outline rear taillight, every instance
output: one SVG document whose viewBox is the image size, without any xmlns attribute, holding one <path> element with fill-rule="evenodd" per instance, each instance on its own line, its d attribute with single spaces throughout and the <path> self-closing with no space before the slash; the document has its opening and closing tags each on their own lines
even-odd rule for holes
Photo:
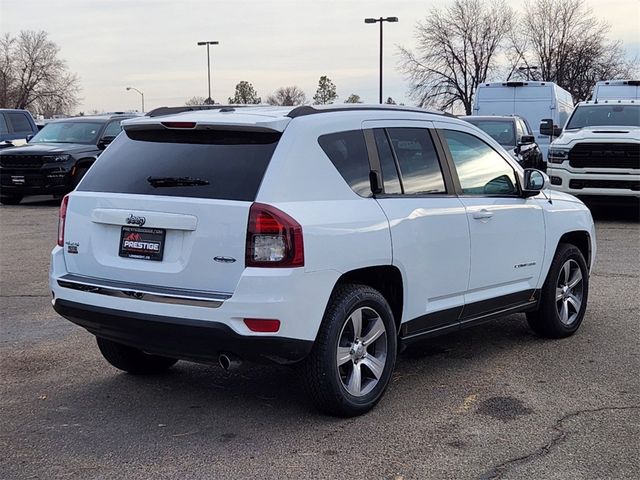
<svg viewBox="0 0 640 480">
<path fill-rule="evenodd" d="M 299 267 L 304 266 L 304 252 L 302 227 L 290 216 L 274 207 L 266 204 L 255 203 L 250 207 L 246 246 L 245 263 L 247 267 Z"/>
<path fill-rule="evenodd" d="M 65 195 L 62 200 L 59 211 L 58 237 L 57 242 L 57 246 L 64 246 L 64 236 L 65 222 L 67 210 L 69 196 Z"/>
</svg>

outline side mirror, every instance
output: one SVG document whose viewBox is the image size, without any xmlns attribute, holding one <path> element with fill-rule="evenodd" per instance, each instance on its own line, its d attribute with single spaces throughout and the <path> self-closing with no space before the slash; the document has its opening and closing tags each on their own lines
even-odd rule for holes
<svg viewBox="0 0 640 480">
<path fill-rule="evenodd" d="M 523 135 L 520 140 L 519 144 L 522 145 L 527 145 L 535 143 L 535 137 L 532 135 Z"/>
<path fill-rule="evenodd" d="M 535 196 L 543 190 L 548 187 L 549 183 L 549 178 L 546 174 L 539 170 L 535 169 L 525 169 L 524 172 L 523 197 L 528 197 Z"/>
<path fill-rule="evenodd" d="M 108 136 L 110 135 L 102 137 L 99 141 L 97 145 L 99 149 L 104 150 L 115 138 L 115 136 Z"/>
<path fill-rule="evenodd" d="M 542 119 L 539 128 L 540 134 L 549 136 L 554 137 L 560 136 L 562 132 L 562 128 L 554 125 L 552 119 Z"/>
<path fill-rule="evenodd" d="M 28 142 L 35 136 L 32 134 L 30 134 L 26 136 L 26 141 Z"/>
</svg>

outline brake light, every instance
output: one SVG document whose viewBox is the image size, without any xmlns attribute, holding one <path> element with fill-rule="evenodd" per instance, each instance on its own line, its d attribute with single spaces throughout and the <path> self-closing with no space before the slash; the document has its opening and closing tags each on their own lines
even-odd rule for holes
<svg viewBox="0 0 640 480">
<path fill-rule="evenodd" d="M 280 327 L 280 320 L 274 319 L 267 319 L 245 318 L 244 322 L 249 329 L 254 332 L 277 332 Z"/>
<path fill-rule="evenodd" d="M 272 206 L 255 202 L 250 209 L 246 243 L 245 266 L 250 267 L 304 267 L 304 255 L 303 234 L 301 225 L 287 214 Z"/>
<path fill-rule="evenodd" d="M 193 129 L 197 126 L 195 122 L 186 122 L 172 121 L 174 122 L 168 121 L 170 122 L 161 122 L 161 124 L 167 128 L 180 129 Z"/>
<path fill-rule="evenodd" d="M 68 203 L 69 195 L 65 195 L 62 200 L 59 211 L 58 235 L 57 242 L 57 246 L 64 246 L 64 233 L 66 216 Z"/>
</svg>

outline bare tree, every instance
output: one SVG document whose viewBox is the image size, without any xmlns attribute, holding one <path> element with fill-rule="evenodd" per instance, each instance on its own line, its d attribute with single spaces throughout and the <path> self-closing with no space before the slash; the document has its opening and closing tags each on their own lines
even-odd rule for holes
<svg viewBox="0 0 640 480">
<path fill-rule="evenodd" d="M 185 101 L 185 105 L 188 106 L 192 106 L 205 105 L 206 101 L 205 97 L 201 96 L 194 96 Z"/>
<path fill-rule="evenodd" d="M 597 19 L 590 8 L 581 0 L 538 0 L 534 3 L 525 2 L 524 13 L 517 28 L 512 31 L 509 57 L 511 70 L 510 76 L 522 76 L 522 72 L 517 68 L 524 67 L 525 72 L 531 72 L 530 67 L 536 67 L 534 79 L 552 81 L 571 92 L 577 101 L 588 99 L 597 80 L 630 77 L 634 74 L 638 64 L 637 59 L 631 60 L 627 59 L 621 42 L 612 42 L 606 38 L 611 28 L 606 22 Z"/>
<path fill-rule="evenodd" d="M 0 107 L 28 109 L 35 113 L 50 117 L 56 114 L 69 114 L 78 103 L 78 96 L 80 89 L 78 76 L 69 72 L 65 61 L 58 57 L 59 47 L 49 39 L 45 31 L 21 31 L 16 38 L 6 33 L 0 40 Z"/>
<path fill-rule="evenodd" d="M 306 104 L 306 96 L 303 90 L 296 86 L 287 86 L 285 87 L 281 87 L 274 92 L 274 94 L 267 97 L 266 102 L 271 105 L 286 106 L 292 106 Z"/>
<path fill-rule="evenodd" d="M 498 66 L 498 55 L 502 50 L 506 36 L 511 27 L 513 16 L 511 8 L 502 0 L 498 0 L 486 6 L 479 0 L 455 0 L 451 5 L 443 9 L 432 9 L 427 17 L 416 25 L 417 44 L 415 52 L 403 47 L 400 48 L 402 70 L 411 83 L 411 93 L 420 106 L 433 105 L 445 110 L 461 103 L 467 115 L 471 113 L 473 94 L 478 85 L 486 80 L 489 75 Z"/>
<path fill-rule="evenodd" d="M 235 93 L 234 97 L 229 97 L 228 103 L 233 104 L 261 104 L 261 98 L 257 96 L 257 93 L 251 83 L 247 81 L 240 81 L 236 86 Z"/>
</svg>

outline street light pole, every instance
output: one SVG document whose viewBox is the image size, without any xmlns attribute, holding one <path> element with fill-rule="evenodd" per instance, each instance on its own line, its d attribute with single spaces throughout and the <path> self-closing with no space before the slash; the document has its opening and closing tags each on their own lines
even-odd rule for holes
<svg viewBox="0 0 640 480">
<path fill-rule="evenodd" d="M 208 81 L 208 97 L 205 103 L 209 104 L 213 103 L 211 96 L 211 79 L 210 56 L 210 45 L 217 45 L 220 43 L 217 41 L 203 41 L 196 44 L 200 46 L 206 45 L 207 49 L 207 59 Z"/>
<path fill-rule="evenodd" d="M 380 23 L 380 40 L 379 63 L 379 103 L 382 104 L 383 102 L 383 22 L 389 22 L 393 23 L 398 22 L 398 17 L 380 17 L 378 18 L 365 18 L 364 21 L 366 23 Z"/>
<path fill-rule="evenodd" d="M 141 95 L 141 99 L 142 107 L 141 113 L 143 113 L 145 112 L 144 101 L 144 95 L 141 91 L 134 87 L 126 87 L 127 92 L 128 91 L 133 90 L 140 94 Z"/>
</svg>

